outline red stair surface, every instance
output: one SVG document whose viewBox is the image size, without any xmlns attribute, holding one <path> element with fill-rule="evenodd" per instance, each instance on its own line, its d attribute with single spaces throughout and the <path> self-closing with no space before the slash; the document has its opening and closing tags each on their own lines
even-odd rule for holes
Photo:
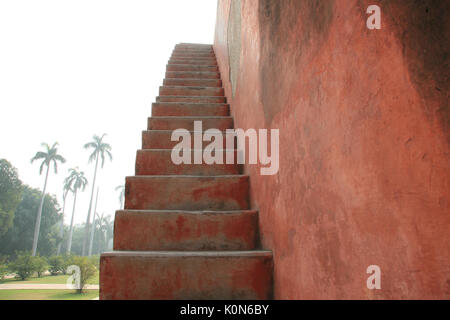
<svg viewBox="0 0 450 320">
<path fill-rule="evenodd" d="M 100 300 L 119 299 L 272 299 L 273 260 L 271 251 L 260 249 L 258 241 L 258 212 L 250 209 L 249 194 L 249 177 L 242 174 L 242 164 L 174 164 L 171 159 L 171 149 L 179 142 L 171 141 L 172 130 L 185 128 L 193 135 L 194 121 L 202 120 L 202 130 L 213 128 L 223 131 L 233 127 L 233 120 L 227 103 L 212 45 L 188 44 L 177 44 L 167 66 L 166 78 L 160 88 L 160 93 L 152 107 L 152 116 L 148 120 L 148 129 L 142 134 L 142 149 L 137 151 L 135 176 L 126 177 L 125 209 L 116 212 L 114 231 L 114 251 L 102 254 L 100 266 Z M 224 150 L 223 154 L 231 151 L 236 158 L 236 150 Z M 210 142 L 202 142 L 204 147 Z"/>
</svg>

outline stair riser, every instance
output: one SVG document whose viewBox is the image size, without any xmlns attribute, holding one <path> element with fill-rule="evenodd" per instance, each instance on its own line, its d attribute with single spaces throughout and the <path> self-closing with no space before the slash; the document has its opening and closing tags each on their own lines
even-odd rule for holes
<svg viewBox="0 0 450 320">
<path fill-rule="evenodd" d="M 199 59 L 195 60 L 187 59 L 173 59 L 173 58 L 168 61 L 169 64 L 185 64 L 192 65 L 211 66 L 217 66 L 217 64 L 215 60 L 209 59 Z"/>
<path fill-rule="evenodd" d="M 183 78 L 192 79 L 216 79 L 220 80 L 220 73 L 216 72 L 166 72 L 165 77 L 166 75 L 166 79 L 185 79 Z"/>
<path fill-rule="evenodd" d="M 186 47 L 177 47 L 171 52 L 177 52 L 177 53 L 182 52 L 186 52 L 203 53 L 214 53 L 214 50 L 211 48 L 204 48 Z"/>
<path fill-rule="evenodd" d="M 170 59 L 174 59 L 178 60 L 179 59 L 194 60 L 198 60 L 209 59 L 213 60 L 217 62 L 216 56 L 213 54 L 205 54 L 187 53 L 174 53 L 168 58 Z"/>
<path fill-rule="evenodd" d="M 213 46 L 211 45 L 194 45 L 190 44 L 186 45 L 182 44 L 177 44 L 174 50 L 180 49 L 184 49 L 201 50 L 213 50 Z"/>
<path fill-rule="evenodd" d="M 126 186 L 125 209 L 154 210 L 245 210 L 249 208 L 248 195 L 248 176 L 230 176 L 208 177 L 174 176 L 139 176 L 135 177 L 126 177 Z"/>
<path fill-rule="evenodd" d="M 172 131 L 161 131 L 151 130 L 149 131 L 143 131 L 142 136 L 142 149 L 171 149 L 180 142 L 171 140 Z M 203 148 L 212 142 L 207 141 L 203 141 Z M 223 142 L 223 146 L 226 146 L 226 138 L 224 133 Z M 192 149 L 193 147 L 193 138 L 191 133 L 191 137 Z M 234 138 L 234 146 L 236 146 L 236 138 Z"/>
<path fill-rule="evenodd" d="M 197 97 L 191 96 L 159 96 L 157 97 L 156 98 L 156 102 L 171 102 L 192 103 L 226 103 L 226 99 L 225 97 L 215 96 L 209 97 L 195 96 Z"/>
<path fill-rule="evenodd" d="M 169 257 L 125 256 L 109 254 L 105 254 L 101 256 L 100 285 L 100 300 L 121 299 L 151 300 L 157 299 L 272 299 L 272 260 L 271 256 L 253 257 L 183 257 Z"/>
<path fill-rule="evenodd" d="M 174 79 L 166 78 L 168 79 L 164 79 L 163 84 L 167 86 L 195 86 L 214 87 L 222 87 L 222 82 L 221 80 L 211 79 Z"/>
<path fill-rule="evenodd" d="M 167 105 L 154 103 L 152 106 L 152 116 L 176 116 L 180 117 L 185 116 L 229 116 L 229 108 L 227 104 L 217 106 L 204 104 L 200 105 L 190 104 L 192 105 Z"/>
<path fill-rule="evenodd" d="M 183 64 L 168 64 L 166 70 L 169 71 L 184 71 L 203 72 L 217 72 L 219 71 L 217 66 L 199 66 Z"/>
<path fill-rule="evenodd" d="M 177 54 L 175 53 L 171 55 L 169 59 L 173 59 L 177 60 L 177 59 L 196 60 L 208 60 L 217 61 L 215 56 L 214 55 L 206 54 Z"/>
<path fill-rule="evenodd" d="M 172 151 L 171 149 L 165 149 L 163 150 L 138 150 L 136 158 L 135 173 L 137 175 L 186 175 L 205 176 L 228 175 L 238 174 L 242 173 L 242 165 L 237 165 L 237 151 L 233 150 L 222 151 L 221 164 L 207 164 L 202 162 L 202 164 L 194 164 L 194 151 L 191 151 L 191 164 L 180 164 L 178 165 L 173 162 L 171 157 Z M 226 159 L 227 155 L 233 157 L 233 164 L 226 164 Z M 200 150 L 198 154 L 203 155 L 202 149 Z"/>
<path fill-rule="evenodd" d="M 115 216 L 114 235 L 114 250 L 146 251 L 175 250 L 201 251 L 206 250 L 251 250 L 255 249 L 257 237 L 257 215 L 256 211 L 192 213 L 188 212 L 175 212 L 117 211 Z"/>
<path fill-rule="evenodd" d="M 175 86 L 161 86 L 159 90 L 159 95 L 162 96 L 224 96 L 224 88 L 206 87 L 197 87 L 189 86 L 191 87 Z"/>
<path fill-rule="evenodd" d="M 197 118 L 169 118 L 171 117 L 163 118 L 152 117 L 148 119 L 148 130 L 168 130 L 185 129 L 189 131 L 194 131 L 194 121 L 202 121 L 202 130 L 213 129 L 217 129 L 223 131 L 227 129 L 231 129 L 233 126 L 233 120 L 231 117 L 211 118 L 203 118 L 205 119 Z"/>
</svg>

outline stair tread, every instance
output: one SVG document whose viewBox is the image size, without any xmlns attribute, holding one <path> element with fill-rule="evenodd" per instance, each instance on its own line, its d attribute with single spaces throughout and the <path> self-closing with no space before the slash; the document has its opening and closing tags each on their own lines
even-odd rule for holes
<svg viewBox="0 0 450 320">
<path fill-rule="evenodd" d="M 232 118 L 232 116 L 153 116 L 149 118 L 163 119 L 167 119 L 165 118 L 172 119 L 198 119 L 219 119 L 228 118 Z"/>
<path fill-rule="evenodd" d="M 267 257 L 271 257 L 273 253 L 271 250 L 257 249 L 253 250 L 231 251 L 222 250 L 224 251 L 216 251 L 121 251 L 117 250 L 103 253 L 102 256 L 127 256 L 162 257 L 259 257 L 263 256 Z"/>
<path fill-rule="evenodd" d="M 203 88 L 218 90 L 224 89 L 222 87 L 218 87 L 204 86 L 194 86 L 190 85 L 186 86 L 174 85 L 162 85 L 164 86 L 159 86 L 162 87 L 167 88 L 184 89 L 205 89 Z"/>
<path fill-rule="evenodd" d="M 198 175 L 174 175 L 170 174 L 172 175 L 140 175 L 128 176 L 125 178 L 129 180 L 132 179 L 148 179 L 165 178 L 163 179 L 170 178 L 180 179 L 187 178 L 210 179 L 237 178 L 249 177 L 248 175 L 244 174 L 221 175 L 202 176 Z"/>
<path fill-rule="evenodd" d="M 207 214 L 229 214 L 250 213 L 257 212 L 257 210 L 248 209 L 234 210 L 184 210 L 180 209 L 174 210 L 169 209 L 165 210 L 147 209 L 123 209 L 121 210 L 117 210 L 117 212 L 124 212 L 137 213 L 150 214 L 154 213 L 155 214 L 165 213 L 169 214 L 172 213 L 176 214 L 179 213 L 196 215 Z"/>
</svg>

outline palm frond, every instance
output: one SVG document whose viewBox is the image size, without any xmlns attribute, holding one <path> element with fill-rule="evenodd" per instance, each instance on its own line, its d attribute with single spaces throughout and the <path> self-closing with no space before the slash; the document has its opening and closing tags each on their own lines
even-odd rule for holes
<svg viewBox="0 0 450 320">
<path fill-rule="evenodd" d="M 43 161 L 40 166 L 39 173 L 41 176 L 43 169 L 43 168 L 46 163 L 47 162 Z"/>
<path fill-rule="evenodd" d="M 54 157 L 54 159 L 61 162 L 61 163 L 65 163 L 66 161 L 66 159 L 60 155 L 58 154 L 57 153 Z"/>
<path fill-rule="evenodd" d="M 88 162 L 90 163 L 94 161 L 96 159 L 97 155 L 97 151 L 95 150 L 90 156 Z"/>
<path fill-rule="evenodd" d="M 42 144 L 41 142 L 41 146 L 45 148 L 47 151 L 51 149 L 49 145 L 48 144 L 43 142 Z"/>
<path fill-rule="evenodd" d="M 91 148 L 94 148 L 95 149 L 97 144 L 94 142 L 89 142 L 87 143 L 83 146 L 85 149 Z"/>
<path fill-rule="evenodd" d="M 105 157 L 104 152 L 100 152 L 101 160 L 101 168 L 103 168 L 105 160 Z"/>
<path fill-rule="evenodd" d="M 108 150 L 105 151 L 108 156 L 109 156 L 111 162 L 113 159 L 111 152 Z"/>
<path fill-rule="evenodd" d="M 39 151 L 39 153 L 38 151 L 32 159 L 31 158 L 31 163 L 32 163 L 36 160 L 41 159 L 45 159 L 47 156 L 47 154 L 43 152 Z"/>
</svg>

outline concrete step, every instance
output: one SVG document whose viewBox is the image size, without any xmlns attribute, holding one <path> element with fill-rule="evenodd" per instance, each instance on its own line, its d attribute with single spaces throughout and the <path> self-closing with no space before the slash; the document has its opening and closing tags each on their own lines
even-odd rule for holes
<svg viewBox="0 0 450 320">
<path fill-rule="evenodd" d="M 156 98 L 156 102 L 173 102 L 194 103 L 226 103 L 226 98 L 223 96 L 208 96 L 210 97 L 202 96 L 159 96 L 157 97 Z"/>
<path fill-rule="evenodd" d="M 192 251 L 215 250 L 252 250 L 256 248 L 257 238 L 257 212 L 249 210 L 243 211 L 180 211 L 130 210 L 120 210 L 115 213 L 114 236 L 114 250 L 136 251 L 171 250 L 187 250 Z"/>
<path fill-rule="evenodd" d="M 207 164 L 202 161 L 202 164 L 194 164 L 194 150 L 190 150 L 191 155 L 190 160 L 191 164 L 175 164 L 172 160 L 172 149 L 143 149 L 137 151 L 135 169 L 135 175 L 184 175 L 207 176 L 242 174 L 242 165 L 237 165 L 237 153 L 236 149 L 228 150 L 221 150 L 221 157 L 220 157 L 222 164 L 212 163 L 214 164 Z M 233 164 L 226 164 L 226 156 L 233 157 Z M 196 149 L 199 155 L 203 156 L 203 149 Z M 180 153 L 178 151 L 174 151 L 177 155 Z"/>
<path fill-rule="evenodd" d="M 168 79 L 174 78 L 178 79 L 182 78 L 197 79 L 220 79 L 220 73 L 218 72 L 199 72 L 179 71 L 180 72 L 172 71 L 167 71 L 165 75 L 167 80 Z"/>
<path fill-rule="evenodd" d="M 100 266 L 100 300 L 121 299 L 138 299 L 142 300 L 159 299 L 272 299 L 272 276 L 273 268 L 272 255 L 270 251 L 259 250 L 257 251 L 147 251 L 117 251 L 102 254 Z"/>
<path fill-rule="evenodd" d="M 176 47 L 192 47 L 209 48 L 213 48 L 213 46 L 212 44 L 196 43 L 179 43 L 174 46 Z"/>
<path fill-rule="evenodd" d="M 173 52 L 171 56 L 170 55 L 170 59 L 174 58 L 191 59 L 212 59 L 216 60 L 216 57 L 214 53 L 206 53 L 186 52 Z"/>
<path fill-rule="evenodd" d="M 249 209 L 249 176 L 241 175 L 211 176 L 186 176 L 174 175 L 172 176 L 136 176 L 126 177 L 126 186 L 125 209 L 154 210 L 245 210 Z"/>
<path fill-rule="evenodd" d="M 153 117 L 148 118 L 148 130 L 168 130 L 185 129 L 189 131 L 194 131 L 194 121 L 202 121 L 202 131 L 209 129 L 217 129 L 222 131 L 233 128 L 233 117 L 202 117 L 198 116 L 194 117 Z"/>
<path fill-rule="evenodd" d="M 229 116 L 229 104 L 211 104 L 189 103 L 152 103 L 152 116 L 176 116 L 180 117 L 187 116 Z"/>
<path fill-rule="evenodd" d="M 174 51 L 201 51 L 210 52 L 214 52 L 213 48 L 211 47 L 201 46 L 176 46 L 174 49 Z"/>
<path fill-rule="evenodd" d="M 148 130 L 142 132 L 142 149 L 172 149 L 175 145 L 179 143 L 179 141 L 171 141 L 171 136 L 174 130 Z M 227 133 L 223 132 L 223 138 L 222 145 L 226 147 L 226 134 Z M 193 148 L 194 139 L 192 136 L 194 133 L 190 131 L 191 137 L 191 141 L 192 145 L 191 147 Z M 209 141 L 204 141 L 202 147 L 205 147 L 212 142 Z M 236 138 L 233 138 L 234 146 L 236 146 Z"/>
<path fill-rule="evenodd" d="M 160 86 L 159 91 L 159 96 L 224 96 L 224 89 L 220 87 L 212 87 L 190 86 Z"/>
<path fill-rule="evenodd" d="M 175 53 L 171 55 L 169 59 L 172 60 L 176 60 L 181 59 L 198 61 L 197 60 L 203 61 L 204 60 L 209 60 L 215 62 L 217 62 L 216 57 L 209 54 L 183 54 Z"/>
<path fill-rule="evenodd" d="M 222 81 L 218 79 L 205 79 L 185 78 L 168 78 L 163 80 L 163 84 L 167 86 L 195 86 L 214 87 L 222 87 Z"/>
<path fill-rule="evenodd" d="M 194 59 L 196 60 L 189 59 L 173 58 L 168 61 L 168 64 L 185 64 L 192 65 L 211 66 L 217 66 L 217 63 L 215 59 Z"/>
<path fill-rule="evenodd" d="M 217 72 L 219 71 L 217 66 L 204 66 L 200 65 L 180 64 L 167 64 L 166 71 L 182 71 L 203 72 Z"/>
<path fill-rule="evenodd" d="M 172 51 L 175 52 L 186 52 L 203 53 L 214 53 L 214 50 L 211 48 L 206 48 L 188 47 L 177 47 Z"/>
</svg>

